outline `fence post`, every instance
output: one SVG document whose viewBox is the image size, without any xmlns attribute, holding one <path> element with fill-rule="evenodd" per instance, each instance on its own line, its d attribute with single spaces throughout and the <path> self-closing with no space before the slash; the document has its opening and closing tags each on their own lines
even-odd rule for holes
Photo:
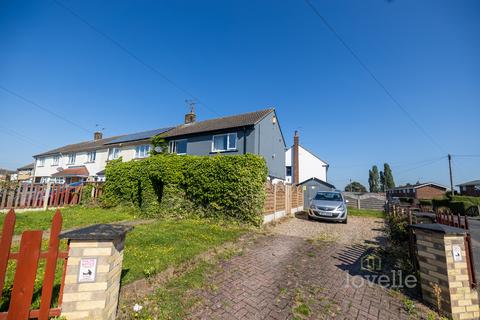
<svg viewBox="0 0 480 320">
<path fill-rule="evenodd" d="M 60 239 L 68 239 L 69 249 L 62 300 L 62 315 L 69 319 L 99 319 L 106 320 L 115 319 L 117 310 L 125 240 L 126 233 L 131 230 L 132 226 L 119 225 L 99 224 L 61 234 Z"/>
<path fill-rule="evenodd" d="M 468 231 L 462 229 L 439 224 L 415 224 L 414 228 L 417 241 L 416 245 L 418 254 L 420 282 L 423 298 L 429 303 L 437 307 L 437 309 L 454 319 L 479 319 L 480 315 L 479 299 L 478 292 L 472 286 L 475 282 L 474 273 L 471 273 L 471 260 L 468 242 Z"/>
<path fill-rule="evenodd" d="M 49 198 L 51 190 L 52 183 L 50 182 L 47 183 L 47 188 L 45 190 L 43 206 L 43 210 L 47 210 L 48 208 Z"/>
</svg>

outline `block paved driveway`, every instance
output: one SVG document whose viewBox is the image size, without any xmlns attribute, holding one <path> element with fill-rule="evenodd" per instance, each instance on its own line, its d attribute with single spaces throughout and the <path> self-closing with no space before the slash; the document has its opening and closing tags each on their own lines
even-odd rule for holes
<svg viewBox="0 0 480 320">
<path fill-rule="evenodd" d="M 190 314 L 190 319 L 386 319 L 417 319 L 421 316 L 412 317 L 406 312 L 401 298 L 378 285 L 371 282 L 360 285 L 365 278 L 360 269 L 360 258 L 371 250 L 371 246 L 377 245 L 383 241 L 383 223 L 381 219 L 349 217 L 348 225 L 309 221 L 296 216 L 272 228 L 269 235 L 259 238 L 244 249 L 243 253 L 222 263 L 219 271 L 210 276 L 207 288 L 200 289 L 193 293 L 202 301 L 194 307 Z"/>
</svg>

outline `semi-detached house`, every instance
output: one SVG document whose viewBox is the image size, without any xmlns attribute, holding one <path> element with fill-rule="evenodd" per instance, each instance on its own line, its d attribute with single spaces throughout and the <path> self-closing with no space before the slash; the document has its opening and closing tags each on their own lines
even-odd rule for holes
<svg viewBox="0 0 480 320">
<path fill-rule="evenodd" d="M 169 145 L 169 152 L 178 154 L 201 155 L 230 155 L 251 153 L 263 156 L 266 161 L 271 179 L 285 179 L 285 142 L 274 107 L 254 112 L 201 121 L 196 121 L 196 114 L 192 111 L 185 115 L 184 123 L 174 127 L 164 128 L 132 134 L 103 138 L 101 133 L 95 133 L 93 140 L 65 146 L 39 154 L 34 156 L 35 160 L 34 180 L 36 183 L 47 182 L 70 183 L 80 181 L 104 181 L 105 167 L 108 161 L 120 158 L 124 161 L 129 161 L 148 157 L 151 149 L 151 139 L 156 136 L 164 137 Z"/>
</svg>

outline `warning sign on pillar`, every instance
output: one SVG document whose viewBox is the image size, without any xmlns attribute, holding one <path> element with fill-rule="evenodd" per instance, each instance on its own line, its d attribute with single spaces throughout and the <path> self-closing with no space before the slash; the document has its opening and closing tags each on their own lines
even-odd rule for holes
<svg viewBox="0 0 480 320">
<path fill-rule="evenodd" d="M 93 282 L 95 281 L 97 260 L 96 258 L 85 258 L 87 259 L 82 259 L 80 260 L 80 264 L 78 282 Z"/>
</svg>

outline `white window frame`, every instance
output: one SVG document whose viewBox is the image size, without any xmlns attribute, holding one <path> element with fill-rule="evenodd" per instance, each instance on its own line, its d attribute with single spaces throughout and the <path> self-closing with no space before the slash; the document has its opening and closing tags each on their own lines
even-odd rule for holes
<svg viewBox="0 0 480 320">
<path fill-rule="evenodd" d="M 88 152 L 87 153 L 87 159 L 86 163 L 94 163 L 96 160 L 96 150 Z"/>
<path fill-rule="evenodd" d="M 178 155 L 186 155 L 186 152 L 182 153 L 177 153 L 177 143 L 180 142 L 185 141 L 188 145 L 188 139 L 180 139 L 178 140 L 170 141 L 169 146 L 169 153 L 176 153 Z"/>
<path fill-rule="evenodd" d="M 68 165 L 75 164 L 76 162 L 76 153 L 74 152 L 67 154 L 67 163 Z M 73 158 L 73 162 L 72 160 Z"/>
<path fill-rule="evenodd" d="M 44 167 L 45 163 L 45 158 L 43 157 L 39 158 L 38 157 L 38 162 L 37 166 L 40 167 Z"/>
<path fill-rule="evenodd" d="M 107 160 L 107 161 L 114 160 L 118 159 L 119 157 L 120 152 L 120 148 L 116 147 L 113 147 L 108 149 Z"/>
<path fill-rule="evenodd" d="M 142 144 L 144 145 L 137 145 L 135 148 L 135 158 L 138 159 L 147 158 L 150 154 L 151 149 L 151 145 L 147 144 Z M 144 150 L 139 150 L 142 149 Z"/>
<path fill-rule="evenodd" d="M 211 152 L 221 152 L 234 151 L 238 150 L 237 147 L 238 137 L 237 132 L 231 132 L 229 133 L 213 135 L 212 137 L 211 148 Z M 223 150 L 219 149 L 215 149 L 215 145 L 214 140 L 215 142 L 215 137 L 221 137 L 223 136 L 227 136 L 227 141 L 226 146 L 227 148 Z M 230 136 L 233 135 L 235 136 L 235 147 L 233 148 L 230 147 Z"/>
<path fill-rule="evenodd" d="M 54 157 L 53 155 L 52 162 L 52 166 L 58 166 L 59 164 L 60 157 L 59 155 L 55 155 Z"/>
</svg>

